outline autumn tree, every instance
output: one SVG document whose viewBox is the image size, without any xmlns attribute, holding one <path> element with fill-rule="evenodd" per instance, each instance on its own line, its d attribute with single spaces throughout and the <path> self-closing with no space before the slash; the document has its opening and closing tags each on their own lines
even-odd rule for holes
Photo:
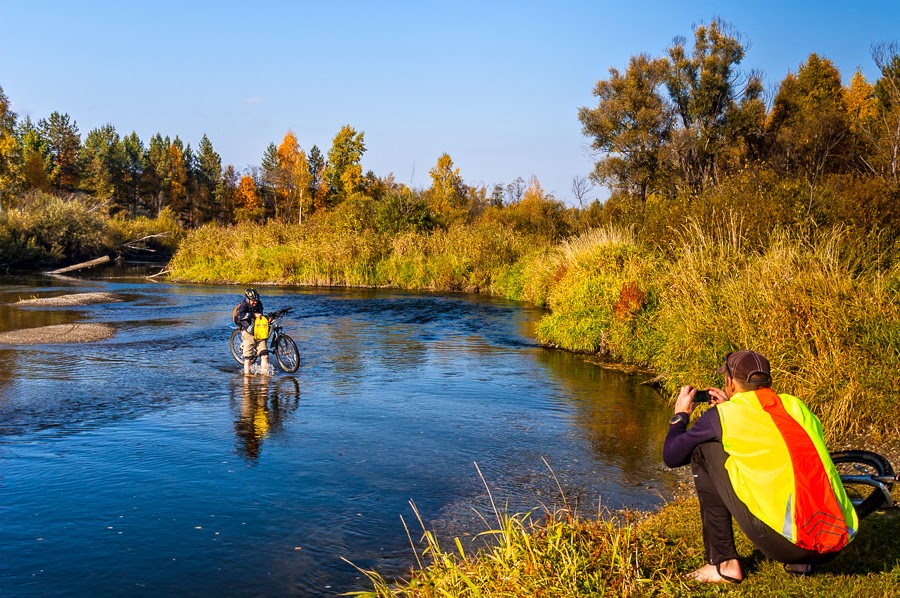
<svg viewBox="0 0 900 598">
<path fill-rule="evenodd" d="M 11 195 L 14 189 L 18 164 L 18 141 L 15 133 L 16 119 L 16 114 L 11 111 L 9 101 L 0 86 L 0 212 L 5 202 L 5 195 Z"/>
<path fill-rule="evenodd" d="M 510 204 L 516 203 L 521 200 L 526 189 L 525 181 L 522 177 L 518 177 L 505 187 L 505 195 L 507 203 Z"/>
<path fill-rule="evenodd" d="M 876 150 L 876 161 L 872 168 L 896 184 L 900 181 L 900 44 L 895 42 L 875 45 L 872 50 L 872 56 L 881 74 L 875 86 L 875 95 L 876 99 L 875 116 L 877 125 L 873 128 L 872 137 Z"/>
<path fill-rule="evenodd" d="M 145 151 L 143 143 L 135 131 L 131 133 L 122 140 L 124 155 L 123 187 L 126 194 L 128 209 L 132 217 L 137 216 L 140 197 L 142 193 L 145 158 Z"/>
<path fill-rule="evenodd" d="M 124 177 L 126 162 L 125 150 L 119 135 L 112 124 L 106 124 L 89 132 L 79 153 L 80 170 L 82 174 L 81 181 L 82 188 L 97 197 L 110 202 L 113 208 L 126 208 L 127 194 Z"/>
<path fill-rule="evenodd" d="M 278 204 L 276 198 L 276 190 L 278 185 L 279 173 L 277 154 L 277 148 L 275 144 L 270 142 L 265 149 L 260 165 L 260 169 L 257 178 L 257 192 L 258 192 L 267 215 L 278 217 Z"/>
<path fill-rule="evenodd" d="M 147 210 L 154 216 L 158 215 L 165 205 L 166 195 L 163 183 L 167 176 L 168 170 L 168 149 L 171 144 L 169 137 L 164 138 L 157 132 L 151 138 L 145 155 L 144 182 L 146 188 Z"/>
<path fill-rule="evenodd" d="M 187 171 L 185 167 L 183 143 L 177 135 L 167 149 L 163 183 L 163 187 L 165 194 L 166 205 L 178 215 L 184 218 L 187 205 Z"/>
<path fill-rule="evenodd" d="M 581 209 L 585 209 L 585 200 L 590 192 L 594 189 L 594 185 L 586 176 L 576 175 L 572 177 L 571 186 L 571 191 L 578 203 Z"/>
<path fill-rule="evenodd" d="M 70 115 L 53 112 L 48 119 L 41 119 L 37 125 L 48 145 L 51 164 L 50 177 L 51 184 L 56 190 L 65 191 L 74 191 L 78 187 L 80 180 L 80 175 L 78 167 L 78 153 L 81 143 L 76 121 L 70 121 Z"/>
<path fill-rule="evenodd" d="M 438 159 L 436 164 L 429 172 L 432 184 L 427 193 L 430 207 L 433 213 L 446 223 L 466 220 L 468 216 L 466 197 L 467 189 L 460 174 L 459 168 L 455 168 L 451 158 L 448 153 L 443 153 Z"/>
<path fill-rule="evenodd" d="M 221 157 L 214 149 L 212 144 L 205 133 L 199 143 L 195 163 L 196 201 L 200 223 L 215 220 L 222 221 L 222 199 L 219 193 L 219 184 L 222 173 Z"/>
<path fill-rule="evenodd" d="M 327 161 L 324 175 L 334 202 L 341 202 L 360 189 L 363 179 L 361 159 L 366 150 L 364 143 L 364 133 L 355 131 L 350 125 L 344 125 L 333 140 L 332 146 L 327 155 Z"/>
<path fill-rule="evenodd" d="M 33 189 L 47 192 L 50 188 L 49 172 L 51 167 L 51 162 L 48 144 L 35 124 L 31 120 L 27 115 L 24 120 L 18 125 L 16 135 L 19 141 L 21 158 L 21 178 L 24 189 L 29 190 Z"/>
<path fill-rule="evenodd" d="M 229 164 L 224 169 L 218 183 L 216 193 L 220 205 L 219 222 L 225 224 L 232 224 L 235 220 L 235 213 L 239 183 L 239 177 L 233 165 Z"/>
<path fill-rule="evenodd" d="M 746 53 L 739 35 L 730 25 L 715 18 L 707 25 L 695 26 L 693 47 L 690 51 L 685 47 L 686 39 L 678 36 L 668 50 L 669 70 L 666 84 L 676 117 L 676 125 L 669 144 L 671 161 L 683 186 L 696 192 L 718 181 L 725 158 L 737 141 L 756 132 L 761 139 L 764 106 L 762 100 L 763 87 L 759 75 L 753 73 L 745 75 L 736 70 Z"/>
<path fill-rule="evenodd" d="M 326 206 L 326 202 L 329 189 L 325 174 L 326 163 L 320 149 L 314 144 L 310 149 L 308 157 L 309 173 L 309 191 L 312 203 L 312 210 L 324 209 Z"/>
<path fill-rule="evenodd" d="M 610 67 L 610 78 L 597 83 L 593 94 L 600 99 L 594 109 L 583 107 L 579 109 L 578 117 L 583 126 L 583 133 L 592 138 L 592 148 L 602 154 L 591 175 L 594 180 L 615 189 L 620 189 L 645 201 L 648 194 L 660 187 L 666 179 L 663 156 L 663 150 L 672 132 L 673 118 L 672 111 L 660 92 L 669 75 L 668 62 L 664 59 L 652 59 L 644 53 L 631 58 L 624 74 Z"/>
<path fill-rule="evenodd" d="M 311 178 L 309 166 L 305 151 L 301 149 L 294 133 L 289 130 L 284 137 L 276 152 L 276 194 L 283 206 L 283 217 L 287 220 L 292 219 L 292 213 L 296 210 L 298 223 L 302 223 L 302 219 L 305 208 L 309 207 L 310 199 L 309 187 Z"/>
<path fill-rule="evenodd" d="M 796 76 L 790 73 L 782 82 L 777 92 L 769 118 L 768 129 L 774 141 L 775 160 L 788 171 L 803 175 L 809 189 L 808 215 L 813 207 L 816 187 L 824 173 L 840 168 L 840 162 L 846 159 L 844 153 L 849 141 L 849 125 L 840 73 L 833 63 L 812 53 L 805 64 L 801 65 Z"/>
<path fill-rule="evenodd" d="M 551 241 L 558 241 L 568 235 L 571 229 L 567 219 L 566 209 L 565 205 L 550 194 L 545 192 L 536 176 L 531 176 L 522 196 L 518 201 L 511 203 L 501 210 L 492 211 L 493 216 L 506 224 L 523 233 L 540 236 Z"/>
<path fill-rule="evenodd" d="M 263 208 L 258 192 L 256 184 L 252 176 L 248 175 L 243 175 L 235 192 L 235 217 L 238 222 L 245 221 L 259 221 L 264 217 Z"/>
</svg>

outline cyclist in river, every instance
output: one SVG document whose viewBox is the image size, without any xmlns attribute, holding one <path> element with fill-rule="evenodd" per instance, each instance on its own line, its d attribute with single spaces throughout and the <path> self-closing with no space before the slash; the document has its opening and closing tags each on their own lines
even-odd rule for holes
<svg viewBox="0 0 900 598">
<path fill-rule="evenodd" d="M 234 311 L 233 319 L 235 324 L 240 327 L 242 340 L 241 346 L 244 359 L 244 375 L 250 375 L 254 352 L 260 357 L 259 373 L 263 375 L 269 375 L 269 366 L 267 338 L 258 339 L 254 335 L 254 325 L 257 318 L 264 318 L 263 311 L 263 305 L 259 294 L 255 288 L 248 288 L 244 294 L 244 298 Z"/>
<path fill-rule="evenodd" d="M 859 522 L 828 453 L 819 420 L 797 397 L 776 394 L 771 388 L 770 364 L 764 356 L 752 351 L 729 352 L 717 373 L 724 375 L 725 389 L 709 388 L 711 408 L 705 411 L 689 430 L 687 426 L 698 389 L 682 386 L 664 445 L 663 458 L 669 468 L 691 464 L 700 509 L 707 564 L 687 576 L 699 582 L 741 582 L 743 575 L 734 543 L 732 517 L 760 552 L 773 560 L 784 563 L 788 572 L 799 575 L 811 574 L 813 565 L 829 562 L 853 539 Z"/>
</svg>

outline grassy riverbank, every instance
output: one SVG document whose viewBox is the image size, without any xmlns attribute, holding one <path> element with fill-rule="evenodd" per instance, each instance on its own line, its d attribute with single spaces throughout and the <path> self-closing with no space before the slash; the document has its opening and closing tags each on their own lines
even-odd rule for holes
<svg viewBox="0 0 900 598">
<path fill-rule="evenodd" d="M 599 228 L 555 245 L 495 222 L 483 220 L 428 232 L 409 232 L 393 236 L 346 231 L 334 226 L 259 225 L 247 224 L 228 228 L 209 226 L 190 232 L 169 266 L 173 279 L 216 283 L 382 286 L 443 291 L 481 291 L 549 307 L 536 332 L 544 344 L 638 366 L 660 373 L 665 393 L 672 393 L 680 384 L 720 385 L 713 372 L 725 353 L 749 346 L 771 357 L 778 391 L 800 395 L 820 415 L 831 443 L 865 433 L 875 439 L 898 436 L 900 429 L 896 416 L 900 386 L 896 371 L 900 356 L 900 264 L 883 256 L 872 260 L 873 248 L 838 228 L 802 236 L 776 233 L 751 243 L 736 225 L 726 221 L 717 226 L 685 226 L 652 246 L 622 227 Z"/>
<path fill-rule="evenodd" d="M 103 256 L 138 255 L 144 258 L 165 259 L 173 253 L 182 237 L 182 229 L 171 211 L 162 210 L 156 218 L 143 217 L 131 218 L 109 215 L 107 206 L 102 202 L 84 195 L 63 196 L 40 192 L 32 192 L 0 214 L 0 269 L 11 271 L 33 271 L 52 266 L 67 265 Z"/>
<path fill-rule="evenodd" d="M 573 516 L 566 510 L 529 516 L 497 514 L 494 528 L 485 532 L 493 544 L 472 555 L 466 555 L 458 542 L 450 549 L 426 532 L 418 558 L 420 567 L 403 581 L 385 580 L 376 572 L 367 572 L 374 590 L 355 594 L 372 598 L 491 597 L 538 596 L 548 598 L 583 598 L 587 596 L 716 595 L 736 593 L 745 596 L 900 596 L 900 516 L 896 513 L 877 513 L 863 520 L 857 538 L 832 563 L 818 568 L 815 576 L 800 578 L 786 573 L 780 564 L 767 560 L 737 529 L 736 538 L 746 580 L 740 585 L 707 585 L 683 580 L 683 576 L 704 563 L 698 502 L 688 499 L 670 504 L 654 514 L 623 513 L 586 518 Z"/>
</svg>

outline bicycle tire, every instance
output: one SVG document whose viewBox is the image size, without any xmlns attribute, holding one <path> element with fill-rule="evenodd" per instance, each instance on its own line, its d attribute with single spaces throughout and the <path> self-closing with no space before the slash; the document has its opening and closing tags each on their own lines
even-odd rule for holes
<svg viewBox="0 0 900 598">
<path fill-rule="evenodd" d="M 288 373 L 293 373 L 297 371 L 300 364 L 299 351 L 296 344 L 291 337 L 285 334 L 281 334 L 276 342 L 274 350 L 278 363 L 283 370 Z"/>
<path fill-rule="evenodd" d="M 849 450 L 845 451 L 832 452 L 831 457 L 840 475 L 866 475 L 889 476 L 894 474 L 891 464 L 882 456 L 874 452 L 861 450 Z M 885 503 L 885 498 L 877 487 L 863 483 L 844 482 L 845 491 L 853 504 L 858 516 L 862 518 L 872 513 Z M 883 484 L 890 490 L 892 483 Z"/>
<path fill-rule="evenodd" d="M 237 329 L 232 332 L 230 339 L 230 346 L 231 354 L 238 363 L 242 365 L 244 361 L 242 354 L 242 345 L 241 330 Z"/>
</svg>

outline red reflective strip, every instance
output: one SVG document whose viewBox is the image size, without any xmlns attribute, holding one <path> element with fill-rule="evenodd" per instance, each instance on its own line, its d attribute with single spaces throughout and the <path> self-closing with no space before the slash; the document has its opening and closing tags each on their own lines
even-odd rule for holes
<svg viewBox="0 0 900 598">
<path fill-rule="evenodd" d="M 795 481 L 793 496 L 793 516 L 798 528 L 795 542 L 798 546 L 824 553 L 839 550 L 849 541 L 842 509 L 838 503 L 826 471 L 821 462 L 818 451 L 805 428 L 787 412 L 780 397 L 769 388 L 754 391 L 761 405 L 770 416 L 784 439 L 791 459 Z"/>
</svg>

